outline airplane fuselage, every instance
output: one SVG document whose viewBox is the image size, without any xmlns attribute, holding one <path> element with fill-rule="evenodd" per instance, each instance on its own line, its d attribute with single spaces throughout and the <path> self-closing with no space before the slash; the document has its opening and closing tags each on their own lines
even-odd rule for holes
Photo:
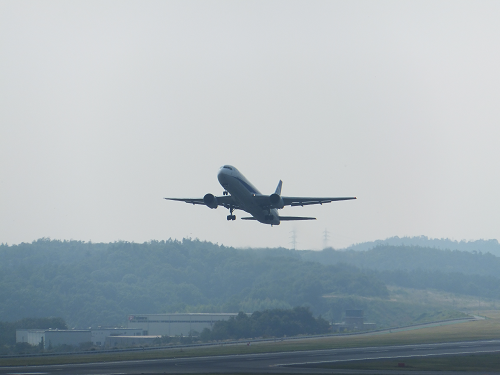
<svg viewBox="0 0 500 375">
<path fill-rule="evenodd" d="M 234 167 L 225 165 L 226 166 L 221 167 L 218 173 L 218 180 L 222 187 L 237 201 L 240 208 L 250 214 L 258 221 L 265 224 L 278 225 L 280 224 L 279 214 L 277 209 L 264 209 L 254 200 L 255 195 L 261 195 L 261 193 Z"/>
</svg>

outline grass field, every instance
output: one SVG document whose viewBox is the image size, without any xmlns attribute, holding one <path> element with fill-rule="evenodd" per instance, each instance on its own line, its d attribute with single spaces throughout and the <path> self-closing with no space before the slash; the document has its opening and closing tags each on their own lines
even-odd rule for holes
<svg viewBox="0 0 500 375">
<path fill-rule="evenodd" d="M 253 343 L 249 346 L 245 345 L 224 345 L 200 348 L 170 349 L 113 353 L 72 355 L 41 357 L 5 358 L 0 359 L 0 366 L 47 364 L 80 363 L 112 361 L 143 359 L 175 358 L 182 357 L 223 355 L 306 350 L 378 346 L 448 342 L 467 340 L 494 339 L 500 339 L 500 318 L 489 319 L 420 329 L 408 331 L 370 335 L 348 336 L 322 338 L 259 343 Z M 489 315 L 494 316 L 493 311 Z"/>
<path fill-rule="evenodd" d="M 500 308 L 500 300 L 489 298 L 481 298 L 474 296 L 457 294 L 441 291 L 429 289 L 417 289 L 392 286 L 388 286 L 390 293 L 390 299 L 399 302 L 407 302 L 427 306 L 437 306 L 443 309 L 448 309 L 465 311 L 479 310 L 483 311 L 488 310 L 494 311 Z"/>
<path fill-rule="evenodd" d="M 334 369 L 367 370 L 402 370 L 429 371 L 500 371 L 500 356 L 497 352 L 492 354 L 469 355 L 459 356 L 429 357 L 423 358 L 400 358 L 392 360 L 379 360 L 338 363 L 334 363 L 315 366 L 316 367 Z M 398 365 L 403 363 L 404 367 Z"/>
<path fill-rule="evenodd" d="M 439 320 L 458 318 L 476 310 L 498 310 L 500 306 L 500 300 L 482 298 L 466 295 L 462 295 L 429 289 L 417 289 L 389 286 L 390 296 L 386 298 L 336 295 L 325 295 L 325 302 L 331 305 L 331 311 L 322 317 L 330 321 L 340 322 L 341 318 L 332 312 L 339 310 L 338 306 L 354 306 L 364 310 L 366 322 L 376 322 L 378 327 L 383 328 L 421 323 Z"/>
<path fill-rule="evenodd" d="M 498 319 L 500 322 L 500 310 L 481 310 L 477 311 L 473 311 L 471 314 L 477 315 L 492 319 Z"/>
</svg>

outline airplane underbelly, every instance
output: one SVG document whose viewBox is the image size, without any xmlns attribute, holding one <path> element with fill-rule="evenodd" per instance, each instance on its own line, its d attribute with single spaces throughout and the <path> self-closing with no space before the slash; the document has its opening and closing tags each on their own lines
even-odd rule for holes
<svg viewBox="0 0 500 375">
<path fill-rule="evenodd" d="M 253 216 L 261 223 L 273 225 L 279 225 L 280 223 L 278 212 L 276 209 L 267 210 L 263 208 L 255 203 L 254 194 L 248 191 L 248 189 L 236 179 L 231 178 L 223 181 L 220 181 L 223 186 L 235 199 L 239 208 Z M 274 217 L 271 219 L 266 218 L 270 213 Z"/>
</svg>

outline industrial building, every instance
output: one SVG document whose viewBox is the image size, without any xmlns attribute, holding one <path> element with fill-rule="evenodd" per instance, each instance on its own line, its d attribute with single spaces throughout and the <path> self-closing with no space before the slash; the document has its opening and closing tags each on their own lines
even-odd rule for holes
<svg viewBox="0 0 500 375">
<path fill-rule="evenodd" d="M 144 335 L 163 336 L 183 336 L 196 335 L 202 332 L 204 328 L 211 329 L 215 321 L 228 320 L 238 314 L 234 313 L 176 313 L 174 314 L 141 314 L 128 316 L 128 328 L 142 329 Z"/>
<path fill-rule="evenodd" d="M 143 333 L 142 329 L 118 328 L 97 328 L 99 329 L 79 330 L 68 330 L 34 329 L 22 329 L 16 330 L 16 343 L 27 343 L 34 346 L 42 344 L 45 350 L 55 346 L 65 345 L 78 346 L 83 343 L 91 343 L 96 346 L 104 346 L 107 337 L 120 336 L 141 336 Z"/>
<path fill-rule="evenodd" d="M 83 343 L 91 342 L 91 330 L 62 330 L 28 329 L 21 329 L 16 331 L 16 343 L 27 343 L 34 346 L 42 344 L 44 349 L 46 350 L 56 346 L 65 345 L 77 346 Z"/>
<path fill-rule="evenodd" d="M 106 346 L 149 345 L 159 336 L 183 336 L 196 335 L 202 332 L 205 327 L 211 329 L 215 322 L 229 319 L 238 315 L 234 313 L 183 313 L 179 314 L 145 314 L 128 316 L 128 328 L 103 328 L 84 330 L 21 329 L 16 330 L 16 343 L 27 343 L 34 346 L 42 344 L 45 350 L 62 345 L 78 346 L 84 343 L 91 343 L 96 346 Z"/>
<path fill-rule="evenodd" d="M 361 309 L 350 309 L 345 311 L 345 315 L 344 322 L 340 323 L 332 323 L 331 327 L 334 332 L 354 331 L 365 330 L 372 330 L 376 329 L 376 323 L 368 323 L 364 322 L 364 311 Z"/>
<path fill-rule="evenodd" d="M 346 324 L 354 329 L 359 330 L 363 328 L 364 322 L 364 311 L 361 309 L 349 309 L 345 311 L 345 320 L 344 320 Z"/>
<path fill-rule="evenodd" d="M 93 345 L 98 346 L 105 346 L 107 337 L 126 336 L 132 336 L 134 337 L 143 335 L 143 329 L 123 328 L 99 328 L 97 329 L 91 329 L 91 341 Z"/>
</svg>

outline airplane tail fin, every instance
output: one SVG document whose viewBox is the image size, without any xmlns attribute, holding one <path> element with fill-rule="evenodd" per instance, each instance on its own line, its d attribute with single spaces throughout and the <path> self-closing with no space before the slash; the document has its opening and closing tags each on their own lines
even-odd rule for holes
<svg viewBox="0 0 500 375">
<path fill-rule="evenodd" d="M 277 187 L 275 191 L 275 194 L 281 195 L 282 185 L 282 180 L 280 180 Z"/>
<path fill-rule="evenodd" d="M 291 221 L 308 220 L 316 220 L 316 218 L 310 217 L 304 217 L 286 216 L 279 216 L 280 221 Z"/>
</svg>

